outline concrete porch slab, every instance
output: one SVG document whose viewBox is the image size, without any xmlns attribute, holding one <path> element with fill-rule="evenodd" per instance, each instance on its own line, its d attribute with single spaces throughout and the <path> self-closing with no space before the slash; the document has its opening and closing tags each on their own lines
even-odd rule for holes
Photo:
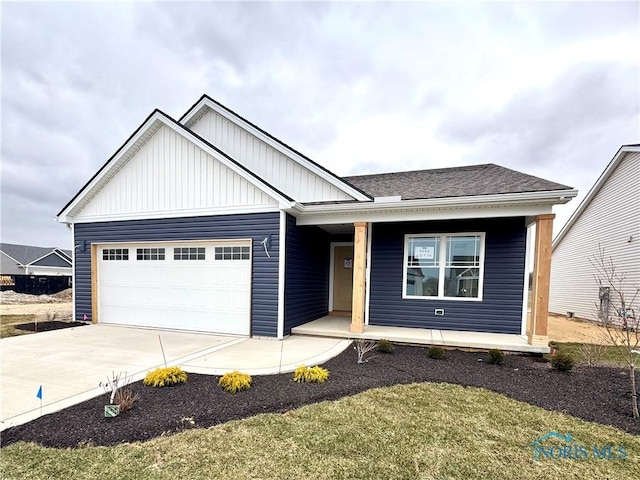
<svg viewBox="0 0 640 480">
<path fill-rule="evenodd" d="M 394 342 L 423 345 L 436 345 L 449 347 L 470 348 L 486 350 L 493 349 L 526 353 L 549 353 L 550 349 L 547 345 L 530 345 L 525 336 L 512 334 L 503 334 L 427 329 L 366 325 L 364 333 L 359 334 L 349 333 L 350 318 L 331 316 L 326 316 L 292 329 L 292 335 L 304 335 L 351 339 L 367 339 L 374 340 L 387 339 Z"/>
</svg>

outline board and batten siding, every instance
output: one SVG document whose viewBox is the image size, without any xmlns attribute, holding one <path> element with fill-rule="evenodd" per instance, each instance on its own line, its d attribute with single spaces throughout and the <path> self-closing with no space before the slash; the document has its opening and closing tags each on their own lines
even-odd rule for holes
<svg viewBox="0 0 640 480">
<path fill-rule="evenodd" d="M 121 221 L 108 222 L 78 223 L 74 227 L 76 251 L 75 256 L 75 312 L 77 320 L 83 320 L 85 315 L 91 320 L 92 307 L 91 286 L 91 244 L 97 244 L 115 242 L 131 243 L 138 242 L 200 241 L 234 239 L 252 239 L 251 329 L 251 335 L 277 337 L 279 249 L 279 213 L 257 213 L 252 214 Z M 271 244 L 268 257 L 260 243 L 266 235 L 271 235 Z"/>
<path fill-rule="evenodd" d="M 97 220 L 105 215 L 169 212 L 199 209 L 262 205 L 272 205 L 277 209 L 277 202 L 251 183 L 181 135 L 163 124 L 114 175 L 110 180 L 82 209 L 76 216 L 76 220 L 85 221 Z"/>
<path fill-rule="evenodd" d="M 599 288 L 594 276 L 595 270 L 590 261 L 597 257 L 599 245 L 604 248 L 606 257 L 612 257 L 617 273 L 625 273 L 627 278 L 625 292 L 628 299 L 633 295 L 633 285 L 640 286 L 640 153 L 629 153 L 620 162 L 553 250 L 550 289 L 550 311 L 559 314 L 570 312 L 580 318 L 596 320 L 599 301 Z M 640 304 L 639 298 L 636 305 Z"/>
<path fill-rule="evenodd" d="M 526 235 L 525 218 L 510 218 L 452 221 L 374 224 L 372 230 L 369 324 L 373 325 L 512 334 L 520 334 L 522 325 L 523 290 L 525 269 Z M 485 232 L 485 249 L 483 301 L 467 301 L 403 298 L 404 234 L 445 234 L 458 232 Z M 445 309 L 445 316 L 435 316 L 435 309 Z"/>
<path fill-rule="evenodd" d="M 285 335 L 290 334 L 291 328 L 327 315 L 328 311 L 328 301 L 330 242 L 330 235 L 320 228 L 313 226 L 297 226 L 295 217 L 287 214 L 286 233 L 286 264 L 285 287 L 285 312 L 284 331 Z"/>
<path fill-rule="evenodd" d="M 352 198 L 316 174 L 285 155 L 215 111 L 209 109 L 190 129 L 226 153 L 263 179 L 268 183 L 297 201 L 304 202 L 352 200 Z"/>
</svg>

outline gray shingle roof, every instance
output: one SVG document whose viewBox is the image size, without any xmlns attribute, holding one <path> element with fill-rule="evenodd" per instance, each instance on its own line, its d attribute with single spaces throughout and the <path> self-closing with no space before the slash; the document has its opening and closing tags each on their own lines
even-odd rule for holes
<svg viewBox="0 0 640 480">
<path fill-rule="evenodd" d="M 54 251 L 54 248 L 39 247 L 4 243 L 0 243 L 0 250 L 14 259 L 24 266 Z M 61 250 L 67 255 L 71 258 L 71 250 Z M 46 261 L 45 263 L 41 263 L 41 265 L 49 265 Z M 52 258 L 52 262 L 56 263 L 55 259 Z M 55 264 L 50 266 L 56 266 Z"/>
<path fill-rule="evenodd" d="M 471 166 L 368 175 L 344 177 L 344 180 L 374 197 L 399 196 L 404 200 L 470 196 L 561 190 L 571 190 L 571 187 L 526 174 L 493 164 L 484 164 Z"/>
</svg>

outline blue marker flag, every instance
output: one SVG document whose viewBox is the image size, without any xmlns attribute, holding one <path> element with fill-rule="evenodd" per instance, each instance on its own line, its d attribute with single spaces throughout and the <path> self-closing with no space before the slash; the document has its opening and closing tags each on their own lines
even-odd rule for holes
<svg viewBox="0 0 640 480">
<path fill-rule="evenodd" d="M 40 385 L 39 389 L 36 396 L 38 396 L 36 397 L 42 400 L 43 396 L 42 395 L 42 385 Z"/>
</svg>

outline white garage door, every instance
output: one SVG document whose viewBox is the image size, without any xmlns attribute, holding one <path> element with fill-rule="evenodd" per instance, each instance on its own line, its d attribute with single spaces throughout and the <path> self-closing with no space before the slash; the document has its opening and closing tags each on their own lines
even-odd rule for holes
<svg viewBox="0 0 640 480">
<path fill-rule="evenodd" d="M 98 322 L 118 324 L 245 335 L 250 335 L 251 246 L 250 241 L 242 242 L 165 243 L 102 245 L 98 246 Z"/>
</svg>

